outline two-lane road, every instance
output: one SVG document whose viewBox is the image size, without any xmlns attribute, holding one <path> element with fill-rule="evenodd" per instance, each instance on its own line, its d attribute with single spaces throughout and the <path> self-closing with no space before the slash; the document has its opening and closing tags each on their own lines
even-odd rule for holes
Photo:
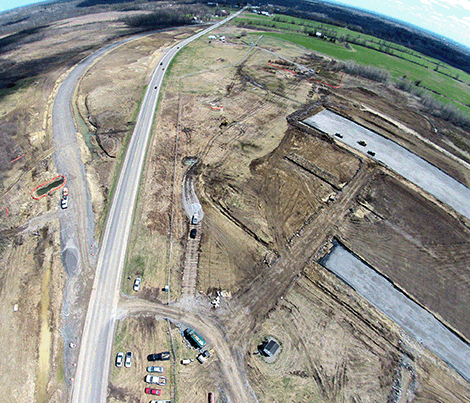
<svg viewBox="0 0 470 403">
<path fill-rule="evenodd" d="M 115 325 L 115 318 L 119 300 L 121 280 L 138 188 L 160 89 L 165 72 L 175 54 L 183 47 L 240 14 L 244 10 L 240 11 L 174 46 L 163 57 L 151 79 L 143 101 L 121 171 L 109 214 L 98 260 L 96 272 L 80 346 L 80 350 L 71 401 L 75 403 L 106 402 L 108 380 Z"/>
</svg>

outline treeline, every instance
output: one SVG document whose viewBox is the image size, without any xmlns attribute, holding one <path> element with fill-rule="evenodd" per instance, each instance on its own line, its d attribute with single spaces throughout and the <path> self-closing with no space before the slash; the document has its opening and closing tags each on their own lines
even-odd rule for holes
<svg viewBox="0 0 470 403">
<path fill-rule="evenodd" d="M 99 5 L 106 5 L 117 4 L 128 3 L 132 3 L 135 1 L 133 0 L 85 0 L 76 5 L 78 6 L 77 7 L 83 8 L 87 7 L 91 7 Z"/>
<path fill-rule="evenodd" d="M 443 119 L 467 130 L 470 129 L 470 117 L 458 109 L 454 105 L 448 104 L 444 104 L 429 93 L 429 89 L 423 88 L 419 86 L 419 82 L 414 83 L 409 80 L 402 78 L 395 83 L 396 87 L 402 90 L 410 93 L 418 97 L 425 110 L 432 115 Z"/>
<path fill-rule="evenodd" d="M 171 27 L 186 25 L 193 23 L 192 15 L 186 14 L 184 10 L 180 9 L 162 9 L 164 10 L 159 10 L 150 14 L 134 16 L 120 19 L 130 27 L 144 30 L 155 29 L 161 29 Z"/>
<path fill-rule="evenodd" d="M 470 117 L 458 109 L 454 105 L 448 104 L 443 104 L 441 100 L 437 99 L 431 94 L 429 89 L 420 86 L 420 82 L 413 82 L 405 78 L 402 78 L 393 84 L 399 89 L 417 96 L 424 110 L 432 115 L 443 119 L 467 130 L 470 129 Z M 392 83 L 392 75 L 386 70 L 368 65 L 363 65 L 350 60 L 345 62 L 330 61 L 328 69 L 334 71 L 342 71 L 350 75 L 362 77 L 367 79 L 386 84 Z"/>
<path fill-rule="evenodd" d="M 368 65 L 363 65 L 350 60 L 344 62 L 339 62 L 333 61 L 329 63 L 328 69 L 335 71 L 342 71 L 350 75 L 363 77 L 370 80 L 387 84 L 392 81 L 392 76 L 387 70 L 380 68 Z"/>
</svg>

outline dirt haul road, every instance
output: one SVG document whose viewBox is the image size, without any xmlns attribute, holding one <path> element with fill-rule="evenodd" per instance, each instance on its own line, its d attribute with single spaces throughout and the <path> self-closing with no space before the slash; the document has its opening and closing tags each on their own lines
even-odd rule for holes
<svg viewBox="0 0 470 403">
<path fill-rule="evenodd" d="M 120 292 L 120 286 L 139 183 L 142 171 L 159 93 L 165 72 L 172 59 L 182 47 L 239 15 L 244 9 L 174 46 L 163 57 L 151 79 L 141 107 L 122 167 L 107 221 L 88 309 L 81 341 L 78 363 L 72 393 L 72 402 L 78 403 L 89 402 L 106 402 L 107 386 L 115 325 L 115 319 Z"/>
</svg>

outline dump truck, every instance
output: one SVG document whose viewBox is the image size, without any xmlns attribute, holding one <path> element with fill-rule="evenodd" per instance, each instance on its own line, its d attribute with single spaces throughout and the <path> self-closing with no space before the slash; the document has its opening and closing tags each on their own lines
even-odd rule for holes
<svg viewBox="0 0 470 403">
<path fill-rule="evenodd" d="M 184 330 L 184 336 L 190 343 L 194 347 L 200 349 L 204 347 L 206 343 L 206 341 L 197 333 L 192 328 L 188 328 Z"/>
</svg>

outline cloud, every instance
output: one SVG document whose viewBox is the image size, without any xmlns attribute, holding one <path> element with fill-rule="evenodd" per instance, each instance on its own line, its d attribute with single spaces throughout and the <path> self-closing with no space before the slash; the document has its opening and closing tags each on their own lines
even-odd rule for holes
<svg viewBox="0 0 470 403">
<path fill-rule="evenodd" d="M 463 9 L 469 11 L 470 11 L 470 0 L 420 0 L 422 4 L 437 6 L 446 7 L 444 8 L 450 9 L 448 8 Z"/>
<path fill-rule="evenodd" d="M 443 0 L 443 2 L 447 3 L 451 6 L 459 8 L 457 7 L 459 7 L 464 9 L 470 11 L 470 0 Z"/>
</svg>

